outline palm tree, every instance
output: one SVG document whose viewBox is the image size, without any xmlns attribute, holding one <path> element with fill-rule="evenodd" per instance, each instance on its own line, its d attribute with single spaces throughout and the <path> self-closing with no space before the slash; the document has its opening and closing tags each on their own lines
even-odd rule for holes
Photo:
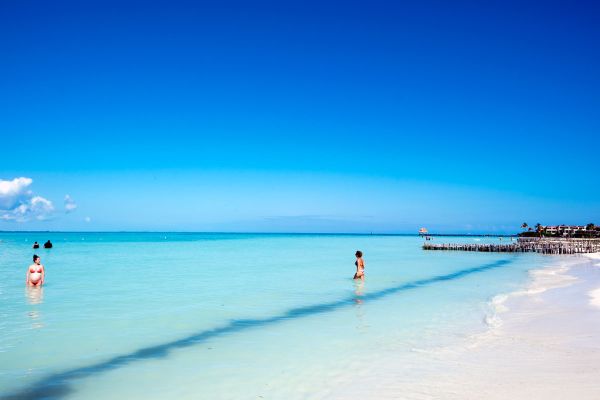
<svg viewBox="0 0 600 400">
<path fill-rule="evenodd" d="M 522 229 L 527 229 L 528 227 L 528 225 L 525 221 L 521 226 Z"/>
<path fill-rule="evenodd" d="M 542 225 L 539 223 L 538 222 L 535 226 L 535 229 L 539 236 L 541 236 L 542 230 Z"/>
</svg>

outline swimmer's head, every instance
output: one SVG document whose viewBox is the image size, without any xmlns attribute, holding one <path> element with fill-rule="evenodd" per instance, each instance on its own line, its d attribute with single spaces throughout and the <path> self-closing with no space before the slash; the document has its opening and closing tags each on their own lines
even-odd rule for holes
<svg viewBox="0 0 600 400">
<path fill-rule="evenodd" d="M 33 255 L 33 261 L 34 263 L 38 261 L 39 259 L 40 261 L 40 257 L 37 255 Z"/>
<path fill-rule="evenodd" d="M 358 250 L 357 250 L 355 254 L 356 257 L 362 257 L 363 255 L 362 251 Z"/>
</svg>

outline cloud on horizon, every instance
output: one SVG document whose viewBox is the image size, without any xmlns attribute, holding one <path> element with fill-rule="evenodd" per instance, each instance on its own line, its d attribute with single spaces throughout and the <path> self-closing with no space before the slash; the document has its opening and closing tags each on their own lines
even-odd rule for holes
<svg viewBox="0 0 600 400">
<path fill-rule="evenodd" d="M 33 182 L 32 178 L 21 177 L 11 180 L 4 180 L 0 179 L 0 220 L 8 221 L 25 222 L 33 219 L 38 220 L 45 220 L 50 219 L 54 210 L 54 207 L 51 201 L 41 196 L 35 195 L 29 188 Z"/>
</svg>

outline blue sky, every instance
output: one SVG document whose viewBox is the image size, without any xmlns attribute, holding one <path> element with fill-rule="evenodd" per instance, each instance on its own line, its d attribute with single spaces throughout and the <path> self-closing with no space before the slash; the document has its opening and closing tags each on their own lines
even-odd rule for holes
<svg viewBox="0 0 600 400">
<path fill-rule="evenodd" d="M 548 223 L 600 222 L 600 182 L 596 160 L 600 141 L 599 6 L 583 2 L 410 2 L 97 2 L 3 2 L 0 14 L 0 41 L 3 61 L 0 65 L 0 181 L 0 229 L 363 232 L 413 232 L 421 226 L 443 232 L 513 232 L 522 221 Z M 12 181 L 22 176 L 32 181 Z"/>
</svg>

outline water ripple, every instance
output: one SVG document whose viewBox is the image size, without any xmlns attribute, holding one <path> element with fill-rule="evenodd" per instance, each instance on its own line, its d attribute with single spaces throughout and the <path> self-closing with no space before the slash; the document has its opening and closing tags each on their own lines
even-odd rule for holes
<svg viewBox="0 0 600 400">
<path fill-rule="evenodd" d="M 73 382 L 78 379 L 84 379 L 108 371 L 123 367 L 141 360 L 166 358 L 171 351 L 192 346 L 213 338 L 254 328 L 268 326 L 279 322 L 332 312 L 338 309 L 356 304 L 357 296 L 364 302 L 378 300 L 397 293 L 442 282 L 455 280 L 470 275 L 506 266 L 512 261 L 506 260 L 500 260 L 495 262 L 457 271 L 452 273 L 409 282 L 360 296 L 353 295 L 335 301 L 294 308 L 280 314 L 268 318 L 246 319 L 236 319 L 221 327 L 202 331 L 176 340 L 157 345 L 145 347 L 130 353 L 114 357 L 105 361 L 53 374 L 33 383 L 31 387 L 8 395 L 2 395 L 0 399 L 7 400 L 59 399 L 64 397 L 73 391 Z"/>
</svg>

